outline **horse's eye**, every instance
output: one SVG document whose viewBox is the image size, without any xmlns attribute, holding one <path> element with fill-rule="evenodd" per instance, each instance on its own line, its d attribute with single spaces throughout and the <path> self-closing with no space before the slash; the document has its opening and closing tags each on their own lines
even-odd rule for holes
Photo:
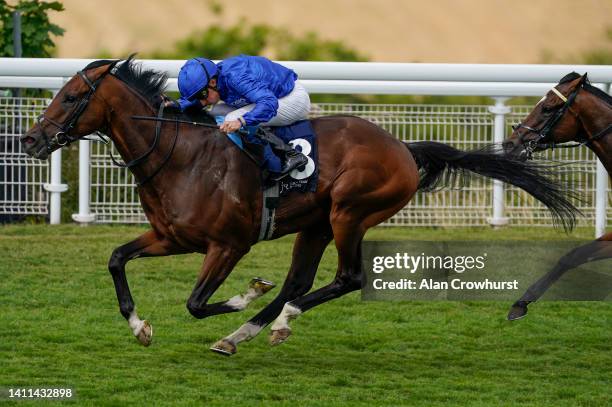
<svg viewBox="0 0 612 407">
<path fill-rule="evenodd" d="M 67 103 L 74 103 L 76 101 L 76 97 L 73 95 L 66 95 L 64 98 L 64 102 Z"/>
<path fill-rule="evenodd" d="M 542 105 L 542 112 L 545 113 L 549 113 L 553 111 L 554 110 L 554 106 L 547 105 L 549 106 L 544 105 L 543 107 Z"/>
</svg>

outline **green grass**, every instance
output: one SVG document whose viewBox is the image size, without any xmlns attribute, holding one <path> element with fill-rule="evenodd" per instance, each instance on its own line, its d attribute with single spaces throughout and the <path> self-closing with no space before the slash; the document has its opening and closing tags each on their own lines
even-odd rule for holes
<svg viewBox="0 0 612 407">
<path fill-rule="evenodd" d="M 0 387 L 49 386 L 74 388 L 77 395 L 73 405 L 322 405 L 434 405 L 534 405 L 601 406 L 612 404 L 612 307 L 610 303 L 583 302 L 544 302 L 531 306 L 528 318 L 511 324 L 505 320 L 509 302 L 362 302 L 356 292 L 307 312 L 292 324 L 294 334 L 285 344 L 272 348 L 267 343 L 267 330 L 251 342 L 240 344 L 238 353 L 229 359 L 211 353 L 207 347 L 239 326 L 272 298 L 278 288 L 242 312 L 196 321 L 184 307 L 203 259 L 198 255 L 136 260 L 128 264 L 128 279 L 141 317 L 152 321 L 155 341 L 149 349 L 139 346 L 118 311 L 113 285 L 105 265 L 113 248 L 145 231 L 143 227 L 0 226 Z M 213 299 L 224 299 L 243 291 L 250 277 L 261 276 L 281 284 L 289 266 L 293 236 L 259 244 L 244 258 Z M 472 239 L 591 239 L 592 229 L 578 230 L 571 237 L 550 229 L 505 229 L 496 231 L 484 229 L 375 229 L 368 234 L 369 239 L 465 240 Z M 315 284 L 320 287 L 330 281 L 335 271 L 336 256 L 332 245 L 325 254 Z M 39 401 L 13 403 L 20 406 L 41 405 Z"/>
</svg>

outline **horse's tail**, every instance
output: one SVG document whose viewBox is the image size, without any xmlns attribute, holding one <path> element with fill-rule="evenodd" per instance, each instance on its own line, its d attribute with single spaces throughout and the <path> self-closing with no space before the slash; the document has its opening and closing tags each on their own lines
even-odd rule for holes
<svg viewBox="0 0 612 407">
<path fill-rule="evenodd" d="M 575 225 L 577 215 L 582 213 L 569 200 L 577 198 L 560 185 L 549 178 L 558 169 L 559 165 L 542 164 L 531 161 L 520 161 L 499 152 L 493 146 L 478 150 L 470 151 L 461 151 L 445 144 L 434 142 L 426 141 L 422 142 L 404 143 L 414 157 L 419 168 L 420 176 L 419 190 L 431 191 L 452 183 L 457 175 L 469 177 L 469 172 L 496 179 L 523 189 L 544 204 L 551 211 L 555 224 L 561 223 L 565 230 L 571 230 Z"/>
</svg>

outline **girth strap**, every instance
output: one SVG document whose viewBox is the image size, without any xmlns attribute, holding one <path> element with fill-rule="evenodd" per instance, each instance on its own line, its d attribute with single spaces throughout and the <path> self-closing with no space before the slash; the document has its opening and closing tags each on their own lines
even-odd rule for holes
<svg viewBox="0 0 612 407">
<path fill-rule="evenodd" d="M 263 200 L 262 205 L 261 216 L 260 233 L 257 241 L 268 240 L 273 236 L 275 226 L 275 211 L 279 204 L 279 184 L 277 181 L 274 185 L 263 190 L 262 195 Z"/>
</svg>

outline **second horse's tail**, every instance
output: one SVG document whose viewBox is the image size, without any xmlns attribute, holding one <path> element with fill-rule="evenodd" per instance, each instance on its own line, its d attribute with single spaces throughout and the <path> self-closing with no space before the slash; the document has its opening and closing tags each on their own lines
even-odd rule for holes
<svg viewBox="0 0 612 407">
<path fill-rule="evenodd" d="M 577 215 L 582 213 L 569 200 L 574 197 L 560 185 L 549 178 L 559 167 L 528 161 L 519 161 L 509 156 L 500 153 L 491 148 L 472 151 L 462 151 L 442 143 L 426 141 L 422 142 L 404 143 L 414 157 L 420 170 L 421 179 L 419 185 L 419 190 L 430 191 L 450 183 L 456 175 L 469 176 L 468 171 L 487 177 L 496 179 L 523 189 L 545 205 L 552 212 L 554 223 L 561 223 L 566 230 L 571 230 L 575 225 Z"/>
</svg>

